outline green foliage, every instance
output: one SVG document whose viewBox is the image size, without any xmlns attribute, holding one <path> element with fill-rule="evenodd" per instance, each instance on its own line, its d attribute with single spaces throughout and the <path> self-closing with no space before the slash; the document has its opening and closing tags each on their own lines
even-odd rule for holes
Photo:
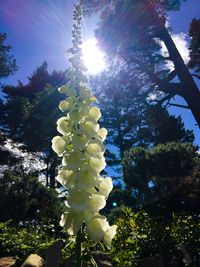
<svg viewBox="0 0 200 267">
<path fill-rule="evenodd" d="M 199 173 L 199 155 L 197 152 L 197 148 L 190 144 L 186 143 L 184 144 L 174 142 L 156 146 L 150 149 L 145 149 L 141 147 L 132 149 L 126 152 L 123 160 L 124 176 L 124 180 L 128 188 L 133 190 L 133 194 L 139 205 L 145 205 L 150 206 L 155 210 L 153 207 L 157 202 L 157 206 L 162 205 L 172 211 L 174 210 L 191 208 L 193 204 L 189 204 L 192 193 L 187 185 L 194 183 L 197 184 Z"/>
<path fill-rule="evenodd" d="M 53 154 L 50 146 L 51 140 L 56 133 L 55 123 L 61 113 L 57 107 L 61 98 L 61 97 L 57 90 L 58 86 L 66 81 L 64 73 L 54 71 L 50 74 L 47 69 L 47 63 L 45 62 L 36 69 L 28 80 L 28 84 L 24 85 L 20 81 L 17 86 L 4 86 L 4 90 L 6 101 L 2 101 L 0 104 L 0 121 L 2 133 L 6 139 L 10 139 L 13 143 L 17 142 L 21 143 L 26 151 L 37 152 L 43 152 L 43 161 L 45 158 L 47 164 L 46 179 L 46 185 L 49 185 L 53 188 L 55 188 L 55 182 L 56 168 L 58 163 Z M 1 158 L 0 163 L 4 162 L 3 158 Z"/>
<path fill-rule="evenodd" d="M 138 213 L 134 213 L 128 208 L 123 208 L 119 211 L 118 209 L 116 221 L 118 228 L 117 234 L 113 241 L 113 245 L 111 251 L 111 256 L 115 266 L 141 266 L 141 263 L 144 258 L 160 255 L 163 257 L 165 264 L 169 264 L 170 260 L 174 258 L 180 259 L 178 255 L 178 245 L 184 245 L 194 263 L 199 254 L 199 234 L 200 220 L 199 216 L 193 215 L 190 216 L 186 215 L 174 215 L 170 220 L 163 217 L 155 217 L 149 216 L 146 212 L 142 211 Z"/>
<path fill-rule="evenodd" d="M 166 109 L 158 105 L 150 105 L 147 100 L 147 93 L 141 92 L 141 88 L 145 82 L 144 80 L 139 78 L 133 79 L 131 74 L 123 70 L 122 70 L 116 75 L 109 76 L 109 72 L 106 74 L 104 73 L 99 77 L 92 79 L 93 88 L 98 96 L 102 114 L 102 123 L 108 130 L 107 144 L 111 145 L 111 150 L 108 145 L 108 150 L 106 154 L 107 164 L 119 173 L 117 169 L 119 166 L 125 150 L 135 146 L 141 146 L 146 147 L 169 142 L 194 142 L 194 137 L 193 132 L 189 130 L 185 130 L 183 122 L 181 118 L 170 115 Z M 117 151 L 113 154 L 113 146 L 115 146 Z"/>
<path fill-rule="evenodd" d="M 46 231 L 45 226 L 37 226 L 21 227 L 15 228 L 11 226 L 9 222 L 4 222 L 6 223 L 0 222 L 0 257 L 10 256 L 11 255 L 20 257 L 21 262 L 28 256 L 32 253 L 36 253 L 44 257 L 48 247 L 52 245 L 56 240 L 48 235 Z"/>
<path fill-rule="evenodd" d="M 52 138 L 56 133 L 54 125 L 60 113 L 59 109 L 57 107 L 61 98 L 55 87 L 64 82 L 65 80 L 63 73 L 55 72 L 49 74 L 47 70 L 47 64 L 43 62 L 43 65 L 37 68 L 37 69 L 29 79 L 29 82 L 26 86 L 20 83 L 16 86 L 5 86 L 4 91 L 7 100 L 1 107 L 2 113 L 0 117 L 0 121 L 5 135 L 15 141 L 23 143 L 29 151 L 39 151 L 50 150 L 50 143 Z M 34 134 L 32 133 L 34 128 Z"/>
<path fill-rule="evenodd" d="M 7 77 L 12 74 L 17 70 L 16 62 L 15 58 L 11 55 L 9 54 L 11 47 L 10 45 L 5 45 L 5 43 L 4 43 L 7 37 L 5 33 L 0 33 L 0 79 L 6 77 Z"/>
<path fill-rule="evenodd" d="M 150 217 L 143 211 L 133 214 L 130 208 L 125 208 L 121 210 L 121 214 L 117 220 L 118 229 L 116 238 L 114 239 L 111 254 L 116 265 L 114 266 L 121 266 L 123 263 L 123 266 L 140 266 L 142 259 L 146 257 L 151 256 L 158 254 L 163 254 L 168 253 L 171 248 L 172 241 L 169 237 L 164 224 L 159 218 L 155 219 Z"/>
<path fill-rule="evenodd" d="M 146 105 L 144 112 L 144 122 L 140 129 L 138 134 L 141 140 L 142 140 L 141 144 L 153 145 L 164 144 L 170 142 L 193 143 L 194 137 L 193 131 L 184 129 L 184 124 L 180 116 L 176 117 L 174 115 L 170 115 L 166 108 L 164 108 L 158 105 Z"/>
<path fill-rule="evenodd" d="M 193 262 L 197 256 L 197 255 L 200 255 L 200 249 L 199 245 L 200 239 L 200 215 L 195 215 L 197 214 L 191 215 L 183 215 L 179 216 L 175 214 L 173 217 L 172 223 L 170 229 L 171 236 L 172 236 L 176 243 L 177 244 L 184 244 L 187 248 L 189 252 L 193 255 Z"/>
<path fill-rule="evenodd" d="M 200 19 L 193 19 L 190 25 L 189 34 L 191 38 L 190 47 L 189 46 L 190 52 L 190 56 L 189 67 L 193 69 L 194 69 L 197 74 L 200 74 Z M 198 75 L 195 77 L 200 78 L 200 76 Z"/>
<path fill-rule="evenodd" d="M 0 193 L 1 197 L 0 202 L 0 211 L 1 209 L 0 218 L 1 221 L 6 221 L 12 219 L 13 223 L 17 224 L 21 222 L 31 221 L 33 220 L 37 223 L 42 220 L 54 221 L 59 218 L 62 211 L 62 206 L 61 201 L 58 197 L 57 193 L 52 189 L 47 188 L 39 182 L 37 177 L 32 175 L 21 174 L 13 174 L 9 172 L 5 172 L 0 181 Z"/>
</svg>

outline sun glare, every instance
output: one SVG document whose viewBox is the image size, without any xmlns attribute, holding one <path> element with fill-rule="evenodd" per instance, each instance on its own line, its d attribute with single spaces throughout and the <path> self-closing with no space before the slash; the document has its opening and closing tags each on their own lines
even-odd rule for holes
<svg viewBox="0 0 200 267">
<path fill-rule="evenodd" d="M 90 39 L 82 43 L 82 50 L 83 58 L 82 56 L 83 62 L 84 64 L 90 74 L 95 74 L 99 73 L 105 69 L 105 64 L 104 55 L 97 46 L 97 40 L 93 39 Z"/>
</svg>

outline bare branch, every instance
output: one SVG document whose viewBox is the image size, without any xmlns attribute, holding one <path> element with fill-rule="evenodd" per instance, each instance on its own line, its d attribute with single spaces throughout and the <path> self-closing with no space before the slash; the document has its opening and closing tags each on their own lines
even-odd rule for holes
<svg viewBox="0 0 200 267">
<path fill-rule="evenodd" d="M 178 104 L 170 103 L 169 102 L 169 106 L 174 106 L 183 108 L 187 109 L 191 109 L 187 106 Z"/>
<path fill-rule="evenodd" d="M 196 74 L 192 74 L 192 76 L 198 78 L 196 79 L 200 79 L 200 75 Z"/>
<path fill-rule="evenodd" d="M 168 75 L 167 79 L 165 80 L 170 81 L 177 75 L 177 72 L 178 71 L 175 70 L 171 71 Z"/>
</svg>

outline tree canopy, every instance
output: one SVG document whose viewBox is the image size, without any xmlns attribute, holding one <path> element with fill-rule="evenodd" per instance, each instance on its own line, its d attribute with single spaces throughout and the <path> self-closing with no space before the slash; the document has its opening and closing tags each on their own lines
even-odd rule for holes
<svg viewBox="0 0 200 267">
<path fill-rule="evenodd" d="M 189 46 L 190 52 L 190 56 L 189 67 L 193 69 L 194 70 L 196 74 L 195 75 L 193 74 L 195 77 L 200 79 L 200 74 L 199 76 L 200 70 L 200 19 L 193 19 L 190 25 L 189 34 L 191 38 L 190 47 Z"/>
<path fill-rule="evenodd" d="M 197 191 L 199 190 L 187 185 L 192 184 L 198 185 L 200 172 L 199 167 L 200 158 L 197 152 L 197 147 L 187 143 L 183 144 L 171 142 L 171 143 L 163 144 L 147 149 L 141 147 L 133 148 L 125 153 L 123 162 L 124 176 L 124 180 L 128 188 L 132 188 L 134 197 L 137 198 L 137 202 L 139 205 L 153 207 L 157 206 L 158 210 L 160 206 L 171 212 L 175 210 L 199 210 L 198 206 L 199 200 Z"/>
<path fill-rule="evenodd" d="M 148 81 L 149 85 L 146 89 L 157 96 L 155 101 L 160 104 L 170 101 L 174 96 L 180 96 L 185 100 L 200 128 L 200 92 L 189 71 L 179 53 L 177 48 L 174 43 L 170 32 L 166 27 L 166 11 L 170 9 L 178 9 L 180 5 L 180 1 L 151 1 L 135 0 L 133 1 L 128 0 L 124 1 L 105 1 L 111 4 L 106 6 L 100 1 L 95 2 L 102 11 L 101 18 L 96 34 L 100 44 L 110 57 L 113 64 L 115 56 L 117 62 L 121 61 L 121 66 L 126 69 L 133 77 L 138 76 L 142 77 Z M 163 56 L 160 49 L 162 41 L 168 50 L 168 57 Z M 85 1 L 85 5 L 88 10 L 93 11 L 93 1 Z M 166 68 L 166 61 L 171 61 L 175 67 L 171 70 Z"/>
<path fill-rule="evenodd" d="M 5 42 L 7 37 L 5 33 L 0 33 L 0 79 L 3 78 L 5 78 L 14 73 L 18 68 L 16 64 L 16 61 L 13 55 L 10 55 L 11 46 L 10 45 L 6 45 Z"/>
</svg>

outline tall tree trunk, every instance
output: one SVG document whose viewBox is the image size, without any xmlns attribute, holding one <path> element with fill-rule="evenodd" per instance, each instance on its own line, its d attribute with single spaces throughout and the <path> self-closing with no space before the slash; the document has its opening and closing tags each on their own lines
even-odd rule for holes
<svg viewBox="0 0 200 267">
<path fill-rule="evenodd" d="M 123 158 L 124 149 L 123 144 L 123 138 L 121 129 L 121 125 L 120 116 L 118 108 L 118 103 L 115 99 L 114 97 L 113 104 L 115 105 L 116 117 L 117 126 L 118 138 L 119 143 L 120 155 L 121 161 Z"/>
<path fill-rule="evenodd" d="M 164 42 L 168 50 L 169 54 L 170 57 L 174 64 L 176 72 L 181 84 L 182 96 L 184 98 L 188 105 L 200 129 L 200 92 L 190 73 L 174 43 L 168 31 L 165 26 L 163 26 L 161 32 L 160 30 L 159 36 Z"/>
</svg>

